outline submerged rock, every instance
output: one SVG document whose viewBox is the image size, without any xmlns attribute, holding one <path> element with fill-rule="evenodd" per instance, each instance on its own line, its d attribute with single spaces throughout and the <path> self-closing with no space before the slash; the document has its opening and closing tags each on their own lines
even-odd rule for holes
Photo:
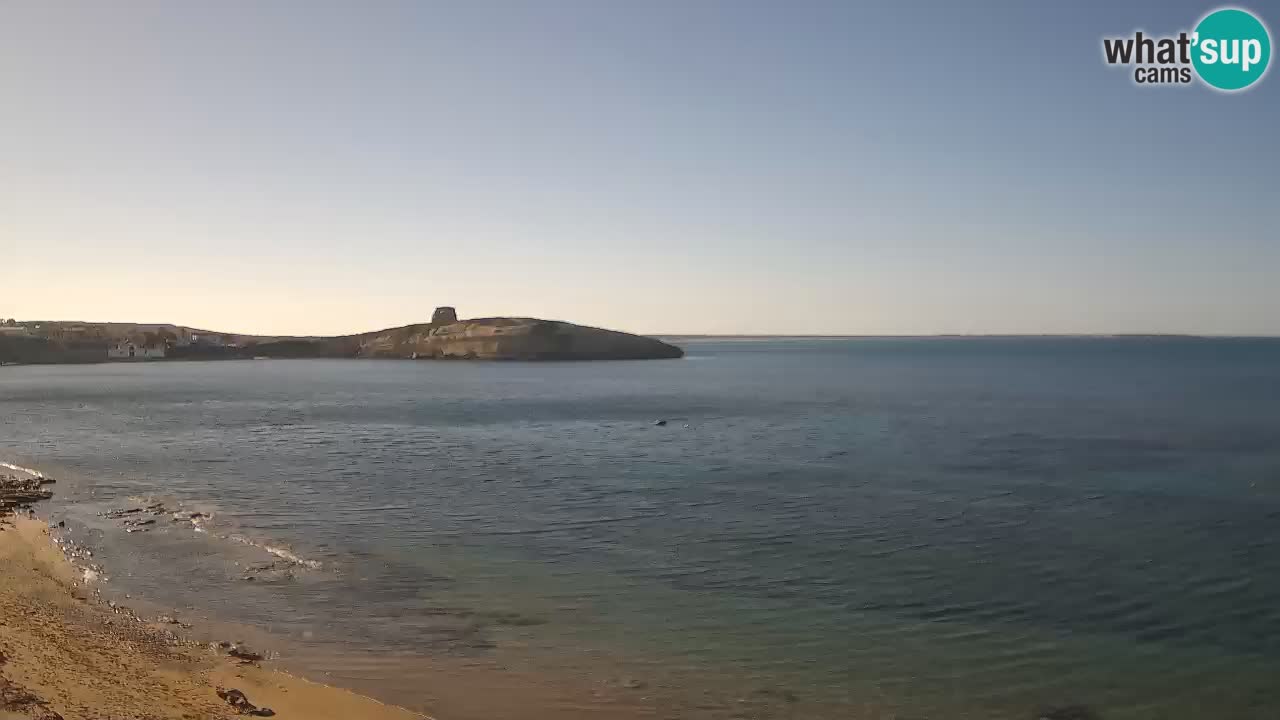
<svg viewBox="0 0 1280 720">
<path fill-rule="evenodd" d="M 1037 714 L 1037 720 L 1101 720 L 1101 715 L 1091 707 L 1083 705 L 1071 705 L 1045 710 Z"/>
</svg>

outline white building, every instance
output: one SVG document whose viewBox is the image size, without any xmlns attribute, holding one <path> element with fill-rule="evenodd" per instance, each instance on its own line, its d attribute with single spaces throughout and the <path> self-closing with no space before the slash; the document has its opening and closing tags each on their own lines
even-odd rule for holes
<svg viewBox="0 0 1280 720">
<path fill-rule="evenodd" d="M 198 334 L 194 333 L 190 335 L 190 344 L 218 347 L 223 347 L 228 345 L 223 335 L 213 333 Z"/>
<path fill-rule="evenodd" d="M 161 344 L 146 346 L 126 340 L 108 348 L 108 358 L 126 360 L 156 359 L 165 357 L 165 346 Z"/>
</svg>

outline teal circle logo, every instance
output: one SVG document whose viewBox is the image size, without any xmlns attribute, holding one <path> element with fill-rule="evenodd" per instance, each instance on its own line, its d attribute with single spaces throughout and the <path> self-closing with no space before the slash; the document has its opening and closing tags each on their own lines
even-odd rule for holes
<svg viewBox="0 0 1280 720">
<path fill-rule="evenodd" d="M 1225 91 L 1241 90 L 1255 83 L 1266 73 L 1271 53 L 1271 40 L 1266 26 L 1250 12 L 1234 8 L 1225 8 L 1213 12 L 1202 19 L 1195 29 L 1192 41 L 1193 45 L 1192 62 L 1200 78 L 1212 87 Z"/>
</svg>

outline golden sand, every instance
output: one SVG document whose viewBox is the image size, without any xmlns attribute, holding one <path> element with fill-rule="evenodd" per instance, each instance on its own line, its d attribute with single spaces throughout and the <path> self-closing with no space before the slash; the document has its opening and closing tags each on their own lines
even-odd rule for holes
<svg viewBox="0 0 1280 720">
<path fill-rule="evenodd" d="M 216 691 L 238 689 L 255 707 L 268 708 L 280 719 L 309 719 L 421 720 L 426 717 L 342 690 L 306 681 L 256 664 L 242 665 L 230 658 L 181 640 L 163 630 L 116 613 L 91 599 L 77 580 L 74 570 L 50 540 L 48 526 L 38 520 L 11 517 L 0 519 L 0 720 L 35 719 L 96 720 L 150 720 L 228 718 L 245 717 Z"/>
</svg>

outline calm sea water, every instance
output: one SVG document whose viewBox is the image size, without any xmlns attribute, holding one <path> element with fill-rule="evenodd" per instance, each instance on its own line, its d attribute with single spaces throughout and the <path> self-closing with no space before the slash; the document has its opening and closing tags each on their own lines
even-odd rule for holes
<svg viewBox="0 0 1280 720">
<path fill-rule="evenodd" d="M 799 341 L 689 341 L 684 360 L 578 364 L 507 364 L 368 361 L 283 361 L 0 368 L 0 458 L 66 476 L 45 512 L 68 520 L 73 535 L 97 547 L 111 587 L 161 603 L 265 628 L 340 682 L 406 705 L 430 708 L 440 695 L 417 660 L 539 675 L 568 689 L 651 708 L 657 717 L 903 718 L 1026 718 L 1045 707 L 1087 703 L 1108 718 L 1280 718 L 1280 341 L 1161 339 L 862 339 Z M 142 498 L 214 513 L 205 533 L 163 519 L 152 532 L 128 534 L 98 513 Z M 283 570 L 247 570 L 269 546 L 306 561 Z"/>
</svg>

